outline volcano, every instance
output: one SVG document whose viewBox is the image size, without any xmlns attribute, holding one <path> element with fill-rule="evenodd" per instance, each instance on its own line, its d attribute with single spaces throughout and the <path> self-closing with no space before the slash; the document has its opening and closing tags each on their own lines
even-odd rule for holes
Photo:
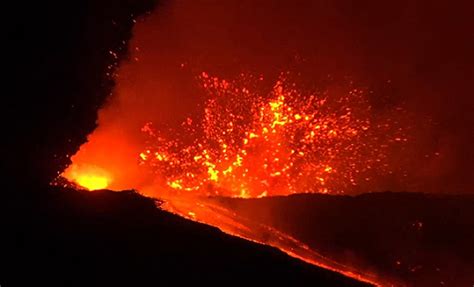
<svg viewBox="0 0 474 287">
<path fill-rule="evenodd" d="M 202 284 L 207 285 L 237 284 L 351 286 L 472 286 L 474 211 L 472 164 L 472 49 L 472 4 L 442 5 L 435 3 L 392 1 L 300 1 L 186 1 L 122 0 L 24 4 L 16 1 L 7 7 L 13 19 L 7 19 L 7 83 L 2 114 L 4 154 L 2 158 L 2 238 L 0 256 L 7 266 L 0 274 L 0 286 L 47 286 L 119 285 L 130 286 Z"/>
</svg>

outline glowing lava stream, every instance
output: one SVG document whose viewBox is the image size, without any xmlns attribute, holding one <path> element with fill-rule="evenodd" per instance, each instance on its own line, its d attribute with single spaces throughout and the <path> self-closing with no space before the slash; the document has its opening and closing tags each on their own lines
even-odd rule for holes
<svg viewBox="0 0 474 287">
<path fill-rule="evenodd" d="M 274 247 L 280 250 L 290 256 L 301 260 L 307 263 L 342 274 L 353 279 L 378 286 L 397 286 L 393 283 L 384 282 L 372 275 L 365 274 L 350 267 L 331 260 L 319 254 L 306 245 L 286 234 L 266 225 L 251 221 L 239 216 L 234 212 L 230 211 L 214 202 L 212 198 L 196 197 L 181 197 L 168 199 L 163 197 L 164 203 L 158 207 L 161 209 L 197 222 L 215 227 L 227 234 L 248 240 L 253 242 Z"/>
</svg>

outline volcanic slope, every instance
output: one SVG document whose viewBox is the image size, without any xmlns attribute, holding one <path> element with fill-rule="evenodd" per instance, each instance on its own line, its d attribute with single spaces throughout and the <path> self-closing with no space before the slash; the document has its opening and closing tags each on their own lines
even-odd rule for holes
<svg viewBox="0 0 474 287">
<path fill-rule="evenodd" d="M 302 242 L 321 255 L 333 260 L 376 275 L 383 278 L 411 286 L 471 286 L 474 282 L 474 246 L 474 196 L 468 194 L 460 195 L 437 195 L 433 194 L 384 192 L 364 194 L 357 196 L 335 196 L 319 194 L 301 194 L 284 197 L 273 197 L 257 199 L 240 199 L 216 198 L 215 201 L 221 206 L 247 220 L 274 228 Z"/>
<path fill-rule="evenodd" d="M 4 202 L 6 207 L 2 209 L 2 233 L 1 258 L 5 264 L 0 277 L 2 286 L 144 286 L 166 284 L 181 285 L 185 283 L 213 285 L 258 282 L 298 285 L 327 286 L 368 286 L 336 273 L 322 269 L 292 258 L 273 248 L 246 241 L 223 233 L 215 228 L 193 222 L 158 209 L 155 201 L 131 191 L 120 192 L 104 191 L 89 192 L 55 187 L 45 187 L 43 191 L 31 192 L 11 192 Z"/>
</svg>

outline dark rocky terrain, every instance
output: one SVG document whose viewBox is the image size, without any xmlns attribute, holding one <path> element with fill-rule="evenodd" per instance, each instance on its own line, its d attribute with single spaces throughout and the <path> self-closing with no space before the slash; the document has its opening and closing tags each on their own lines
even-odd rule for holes
<svg viewBox="0 0 474 287">
<path fill-rule="evenodd" d="M 52 187 L 43 190 L 33 186 L 33 193 L 28 196 L 21 195 L 8 198 L 2 212 L 2 241 L 0 252 L 3 267 L 0 274 L 1 286 L 150 286 L 190 284 L 212 286 L 226 284 L 253 284 L 257 282 L 267 284 L 281 284 L 295 286 L 363 286 L 367 285 L 329 271 L 296 260 L 273 248 L 253 243 L 227 235 L 214 228 L 187 220 L 156 208 L 155 201 L 130 191 L 119 192 L 103 191 L 90 192 Z"/>
</svg>

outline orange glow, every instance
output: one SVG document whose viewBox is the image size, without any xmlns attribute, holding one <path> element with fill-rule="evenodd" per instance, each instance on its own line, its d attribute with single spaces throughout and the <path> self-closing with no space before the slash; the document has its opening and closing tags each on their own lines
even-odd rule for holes
<svg viewBox="0 0 474 287">
<path fill-rule="evenodd" d="M 403 131 L 391 122 L 375 123 L 371 120 L 371 108 L 363 90 L 350 88 L 340 94 L 303 92 L 285 78 L 289 74 L 282 74 L 269 92 L 262 93 L 252 77 L 243 75 L 241 79 L 235 81 L 223 80 L 203 72 L 200 77 L 201 85 L 207 94 L 201 117 L 187 118 L 178 129 L 157 129 L 150 121 L 143 126 L 142 130 L 149 140 L 137 157 L 142 167 L 154 174 L 154 183 L 159 190 L 173 192 L 186 191 L 201 195 L 217 195 L 246 198 L 307 192 L 342 193 L 359 184 L 368 182 L 374 173 L 389 173 L 387 161 L 388 150 L 395 145 L 401 144 L 397 139 L 403 135 Z"/>
<path fill-rule="evenodd" d="M 80 175 L 76 178 L 76 182 L 81 186 L 84 187 L 89 190 L 96 190 L 103 189 L 107 188 L 109 180 L 108 178 L 100 176 L 93 175 L 89 175 L 85 174 L 86 175 Z"/>
<path fill-rule="evenodd" d="M 76 165 L 72 165 L 64 172 L 63 176 L 71 181 L 84 188 L 91 191 L 96 190 L 104 189 L 108 187 L 111 181 L 110 176 L 102 169 L 98 167 L 94 166 L 87 165 L 83 166 Z"/>
<path fill-rule="evenodd" d="M 381 279 L 366 275 L 350 262 L 350 255 L 342 265 L 319 256 L 302 243 L 274 229 L 262 230 L 258 222 L 250 222 L 211 203 L 211 196 L 257 198 L 304 193 L 351 194 L 389 190 L 406 190 L 402 175 L 410 157 L 402 149 L 416 149 L 417 141 L 406 134 L 412 122 L 402 119 L 403 110 L 393 106 L 407 95 L 424 92 L 425 86 L 405 75 L 405 66 L 397 65 L 397 71 L 404 73 L 399 90 L 396 77 L 390 73 L 372 74 L 380 65 L 372 65 L 366 61 L 382 57 L 368 53 L 365 46 L 359 51 L 360 42 L 358 30 L 348 36 L 345 27 L 356 20 L 337 10 L 339 5 L 322 5 L 310 0 L 307 5 L 276 4 L 255 6 L 253 1 L 222 1 L 225 5 L 205 4 L 200 1 L 167 1 L 162 10 L 136 23 L 131 41 L 126 43 L 131 56 L 116 63 L 118 67 L 107 72 L 116 83 L 110 97 L 98 112 L 97 128 L 72 159 L 72 164 L 61 176 L 90 190 L 104 188 L 116 190 L 135 189 L 144 195 L 164 199 L 163 209 L 181 216 L 217 227 L 227 233 L 276 247 L 290 255 L 363 281 L 377 282 Z M 392 84 L 378 85 L 387 77 L 395 77 Z M 300 18 L 299 9 L 317 14 Z M 376 106 L 381 99 L 389 100 L 390 105 Z M 284 72 L 280 69 L 291 69 L 295 74 Z M 306 9 L 314 5 L 325 9 Z M 408 170 L 418 169 L 421 165 L 415 165 Z M 330 21 L 333 28 L 327 26 L 325 21 Z M 414 90 L 408 83 L 416 83 Z"/>
<path fill-rule="evenodd" d="M 371 107 L 363 90 L 350 87 L 345 90 L 316 92 L 300 89 L 286 78 L 287 74 L 283 74 L 268 91 L 258 86 L 258 80 L 245 75 L 235 81 L 223 80 L 202 72 L 199 79 L 206 96 L 200 112 L 189 116 L 180 124 L 172 126 L 147 122 L 141 126 L 142 137 L 124 138 L 120 124 L 99 127 L 72 159 L 73 163 L 61 176 L 89 190 L 105 188 L 118 189 L 135 188 L 145 195 L 160 198 L 167 202 L 161 208 L 187 218 L 214 226 L 229 234 L 276 247 L 290 255 L 315 265 L 339 272 L 353 278 L 381 286 L 378 278 L 358 271 L 349 265 L 331 261 L 295 239 L 274 229 L 241 218 L 210 202 L 208 197 L 213 195 L 247 198 L 256 198 L 297 193 L 339 193 L 350 192 L 351 187 L 368 183 L 379 175 L 391 172 L 387 158 L 391 149 L 401 147 L 405 142 L 396 139 L 406 137 L 403 129 L 392 120 L 373 121 Z"/>
</svg>

